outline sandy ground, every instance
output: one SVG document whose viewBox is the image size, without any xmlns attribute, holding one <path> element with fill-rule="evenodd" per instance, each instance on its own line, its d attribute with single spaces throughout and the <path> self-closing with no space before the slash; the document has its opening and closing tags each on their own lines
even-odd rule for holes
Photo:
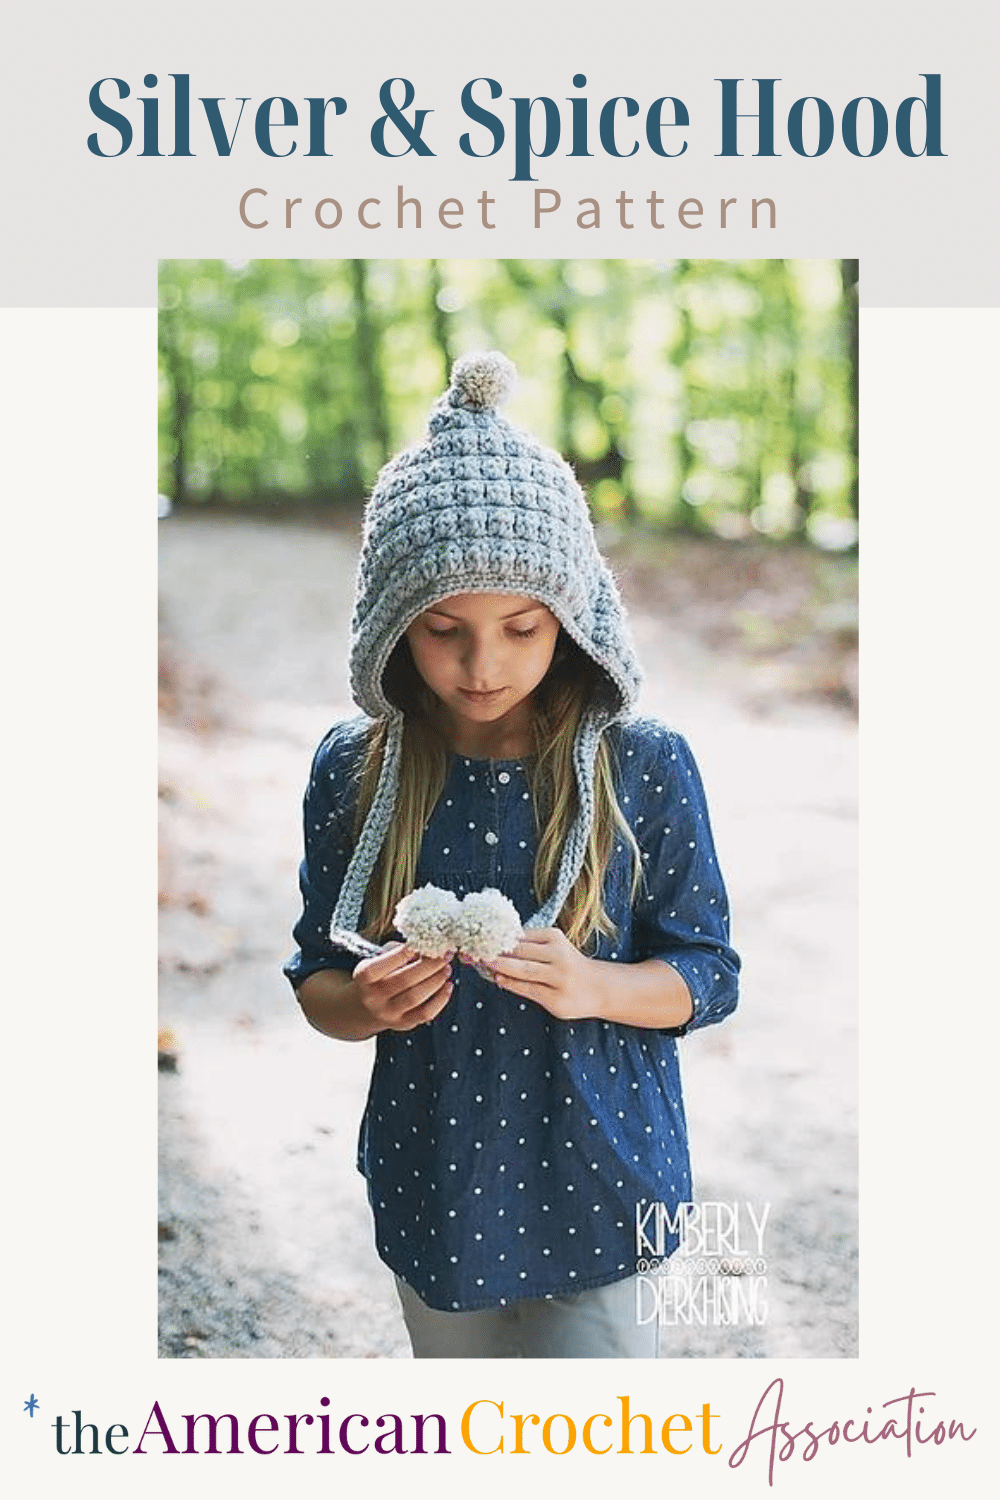
<svg viewBox="0 0 1000 1500">
<path fill-rule="evenodd" d="M 353 534 L 312 524 L 176 515 L 161 524 L 161 600 L 165 667 L 161 770 L 161 1021 L 175 1068 L 161 1069 L 160 1350 L 162 1357 L 409 1357 L 391 1278 L 374 1253 L 363 1181 L 354 1169 L 354 1147 L 374 1045 L 331 1043 L 304 1024 L 280 970 L 297 910 L 300 802 L 312 751 L 331 721 L 350 710 L 344 664 L 355 555 Z M 682 1045 L 698 1200 L 770 1208 L 764 1239 L 766 1286 L 757 1290 L 763 1320 L 664 1326 L 660 1348 L 664 1357 L 843 1357 L 857 1354 L 856 727 L 844 709 L 785 693 L 776 665 L 709 649 L 676 603 L 646 589 L 629 598 L 636 637 L 649 676 L 642 706 L 685 732 L 701 762 L 745 968 L 741 1009 L 727 1024 L 695 1034 Z"/>
</svg>

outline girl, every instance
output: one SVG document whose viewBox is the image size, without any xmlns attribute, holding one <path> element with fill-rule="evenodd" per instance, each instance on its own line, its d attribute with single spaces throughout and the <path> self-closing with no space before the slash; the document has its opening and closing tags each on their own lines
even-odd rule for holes
<svg viewBox="0 0 1000 1500">
<path fill-rule="evenodd" d="M 637 1224 L 653 1213 L 679 1224 L 678 1205 L 690 1200 L 688 1149 L 675 1037 L 722 1019 L 735 1007 L 739 961 L 728 943 L 728 913 L 699 775 L 683 738 L 655 722 L 630 718 L 640 679 L 616 586 L 596 547 L 585 499 L 568 465 L 497 414 L 515 373 L 502 354 L 459 359 L 423 442 L 384 467 L 366 512 L 351 641 L 352 692 L 367 717 L 337 725 L 318 748 L 305 801 L 304 907 L 287 971 L 309 1023 L 332 1038 L 378 1040 L 359 1148 L 381 1257 L 394 1272 L 415 1357 L 642 1357 L 656 1354 L 656 1322 L 636 1302 Z M 491 886 L 511 898 L 525 927 L 513 951 L 474 967 L 453 951 L 430 959 L 391 939 L 398 901 L 427 882 L 461 897 Z"/>
</svg>

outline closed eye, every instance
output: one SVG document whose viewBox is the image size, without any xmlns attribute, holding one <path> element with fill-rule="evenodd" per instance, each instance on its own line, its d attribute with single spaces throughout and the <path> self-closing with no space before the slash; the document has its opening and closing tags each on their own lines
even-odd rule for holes
<svg viewBox="0 0 1000 1500">
<path fill-rule="evenodd" d="M 436 639 L 446 639 L 456 636 L 458 632 L 458 626 L 440 628 L 425 624 L 424 628 L 427 634 Z M 512 638 L 518 640 L 527 640 L 537 635 L 540 628 L 536 625 L 525 629 L 516 629 L 512 627 L 508 628 L 508 635 Z"/>
</svg>

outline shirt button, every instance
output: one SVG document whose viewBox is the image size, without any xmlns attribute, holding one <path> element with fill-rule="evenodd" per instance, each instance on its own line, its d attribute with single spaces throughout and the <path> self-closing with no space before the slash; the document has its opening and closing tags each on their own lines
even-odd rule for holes
<svg viewBox="0 0 1000 1500">
<path fill-rule="evenodd" d="M 498 842 L 498 835 L 492 831 L 488 831 L 485 835 L 485 840 L 488 845 L 496 845 Z"/>
<path fill-rule="evenodd" d="M 507 784 L 510 780 L 510 773 L 503 771 L 498 774 L 497 780 L 502 784 Z"/>
</svg>

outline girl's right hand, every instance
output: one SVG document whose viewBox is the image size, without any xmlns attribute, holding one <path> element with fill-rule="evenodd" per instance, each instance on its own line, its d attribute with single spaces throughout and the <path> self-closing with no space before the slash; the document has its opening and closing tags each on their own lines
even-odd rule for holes
<svg viewBox="0 0 1000 1500">
<path fill-rule="evenodd" d="M 450 1000 L 454 986 L 450 976 L 453 952 L 437 958 L 420 957 L 404 944 L 395 943 L 373 957 L 364 959 L 353 970 L 352 978 L 361 1007 L 371 1018 L 377 1030 L 409 1031 L 434 1019 Z"/>
</svg>

